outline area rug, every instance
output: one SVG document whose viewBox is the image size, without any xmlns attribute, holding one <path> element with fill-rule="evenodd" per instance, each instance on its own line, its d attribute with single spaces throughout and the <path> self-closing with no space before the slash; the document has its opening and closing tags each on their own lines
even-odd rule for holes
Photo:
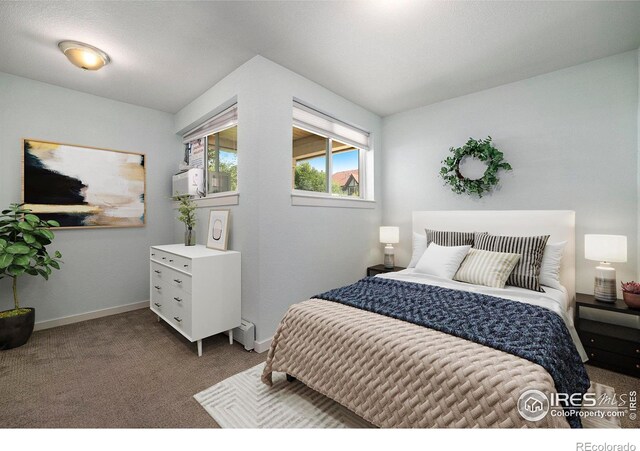
<svg viewBox="0 0 640 451">
<path fill-rule="evenodd" d="M 372 428 L 372 425 L 336 402 L 307 387 L 299 381 L 287 382 L 284 373 L 273 373 L 273 387 L 263 384 L 260 379 L 264 367 L 263 363 L 233 376 L 195 395 L 196 400 L 222 428 Z M 619 418 L 605 419 L 586 418 L 582 420 L 584 428 L 620 428 Z M 614 388 L 593 382 L 590 391 L 595 391 L 597 396 L 604 394 L 615 396 Z"/>
</svg>

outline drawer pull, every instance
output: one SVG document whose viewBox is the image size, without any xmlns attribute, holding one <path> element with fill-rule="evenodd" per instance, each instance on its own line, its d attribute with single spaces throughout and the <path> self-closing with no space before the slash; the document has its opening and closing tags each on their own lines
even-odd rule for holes
<svg viewBox="0 0 640 451">
<path fill-rule="evenodd" d="M 153 287 L 157 289 L 157 290 L 161 290 L 161 287 L 156 285 L 156 286 Z"/>
<path fill-rule="evenodd" d="M 595 357 L 595 354 L 594 353 L 590 353 L 590 357 Z"/>
<path fill-rule="evenodd" d="M 175 300 L 178 302 L 182 302 L 182 299 L 178 297 L 174 297 L 174 301 Z"/>
<path fill-rule="evenodd" d="M 173 262 L 172 258 L 171 260 L 170 258 L 169 262 Z"/>
<path fill-rule="evenodd" d="M 151 256 L 155 256 L 156 254 L 155 253 L 151 253 Z"/>
<path fill-rule="evenodd" d="M 166 260 L 166 257 L 162 257 L 162 260 Z"/>
<path fill-rule="evenodd" d="M 638 369 L 640 369 L 640 364 L 636 364 L 635 367 Z"/>
<path fill-rule="evenodd" d="M 176 279 L 174 279 L 174 282 L 178 283 L 182 283 L 182 280 Z"/>
<path fill-rule="evenodd" d="M 182 322 L 182 319 L 176 316 L 176 317 L 173 318 L 178 322 Z"/>
<path fill-rule="evenodd" d="M 157 303 L 154 303 L 155 306 L 160 307 L 161 307 L 161 304 Z"/>
<path fill-rule="evenodd" d="M 186 264 L 184 265 L 182 266 L 186 268 L 190 265 Z"/>
<path fill-rule="evenodd" d="M 640 348 L 638 349 L 635 350 L 636 353 L 640 353 Z"/>
<path fill-rule="evenodd" d="M 595 343 L 595 341 L 592 337 L 590 340 L 591 343 Z"/>
<path fill-rule="evenodd" d="M 157 274 L 161 274 L 161 271 L 159 270 L 155 270 L 153 271 Z"/>
</svg>

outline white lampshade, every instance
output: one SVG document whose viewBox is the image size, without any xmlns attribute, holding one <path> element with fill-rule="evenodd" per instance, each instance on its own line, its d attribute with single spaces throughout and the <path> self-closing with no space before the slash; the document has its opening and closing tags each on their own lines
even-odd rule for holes
<svg viewBox="0 0 640 451">
<path fill-rule="evenodd" d="M 399 243 L 399 227 L 389 226 L 381 226 L 379 233 L 379 239 L 381 243 L 392 244 Z"/>
<path fill-rule="evenodd" d="M 618 235 L 585 234 L 585 258 L 589 260 L 593 260 L 601 262 L 627 262 L 627 237 Z"/>
</svg>

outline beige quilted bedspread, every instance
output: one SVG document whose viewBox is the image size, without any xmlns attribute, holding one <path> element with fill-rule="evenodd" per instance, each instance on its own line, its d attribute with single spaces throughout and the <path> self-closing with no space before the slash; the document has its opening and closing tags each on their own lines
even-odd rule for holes
<svg viewBox="0 0 640 451">
<path fill-rule="evenodd" d="M 272 342 L 262 378 L 265 383 L 270 384 L 272 371 L 286 372 L 317 391 L 340 403 L 376 426 L 387 428 L 398 427 L 569 427 L 564 418 L 550 415 L 535 423 L 522 419 L 516 408 L 517 399 L 527 389 L 537 389 L 546 393 L 555 392 L 553 380 L 543 367 L 522 358 L 431 329 L 329 301 L 312 299 L 292 306 L 281 322 Z"/>
</svg>

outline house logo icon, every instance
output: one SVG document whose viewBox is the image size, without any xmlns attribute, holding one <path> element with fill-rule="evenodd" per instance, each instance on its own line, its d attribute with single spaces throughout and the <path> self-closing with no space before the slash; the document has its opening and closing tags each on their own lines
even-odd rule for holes
<svg viewBox="0 0 640 451">
<path fill-rule="evenodd" d="M 518 399 L 517 407 L 520 414 L 524 419 L 531 421 L 537 421 L 545 417 L 549 410 L 550 403 L 546 395 L 538 390 L 532 389 L 524 392 Z"/>
</svg>

